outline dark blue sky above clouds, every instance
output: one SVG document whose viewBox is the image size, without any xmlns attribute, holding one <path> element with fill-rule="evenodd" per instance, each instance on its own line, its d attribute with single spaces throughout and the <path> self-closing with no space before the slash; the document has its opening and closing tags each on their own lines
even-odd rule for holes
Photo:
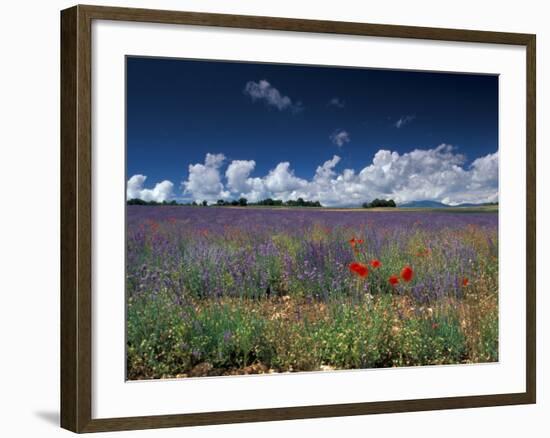
<svg viewBox="0 0 550 438">
<path fill-rule="evenodd" d="M 248 195 L 250 199 L 265 197 L 291 198 L 299 195 L 318 199 L 326 205 L 351 205 L 370 197 L 392 197 L 402 202 L 429 198 L 449 203 L 492 201 L 498 197 L 498 76 L 438 73 L 351 68 L 224 62 L 128 57 L 127 62 L 127 173 L 129 180 L 128 196 L 147 199 L 210 200 Z M 172 183 L 156 187 L 162 181 Z"/>
</svg>

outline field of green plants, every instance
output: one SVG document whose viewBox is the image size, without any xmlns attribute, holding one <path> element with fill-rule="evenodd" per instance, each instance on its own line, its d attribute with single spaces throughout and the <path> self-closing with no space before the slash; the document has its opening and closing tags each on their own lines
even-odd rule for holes
<svg viewBox="0 0 550 438">
<path fill-rule="evenodd" d="M 467 213 L 416 211 L 346 211 L 252 208 L 159 206 L 127 206 L 127 375 L 130 380 L 264 373 L 492 362 L 498 361 L 498 212 Z"/>
</svg>

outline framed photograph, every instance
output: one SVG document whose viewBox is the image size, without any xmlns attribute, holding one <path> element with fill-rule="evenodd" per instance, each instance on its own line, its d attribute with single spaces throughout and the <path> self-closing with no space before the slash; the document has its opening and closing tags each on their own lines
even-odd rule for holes
<svg viewBox="0 0 550 438">
<path fill-rule="evenodd" d="M 88 6 L 76 6 L 61 12 L 61 426 L 77 433 L 536 403 L 535 306 L 535 35 L 480 31 Z"/>
</svg>

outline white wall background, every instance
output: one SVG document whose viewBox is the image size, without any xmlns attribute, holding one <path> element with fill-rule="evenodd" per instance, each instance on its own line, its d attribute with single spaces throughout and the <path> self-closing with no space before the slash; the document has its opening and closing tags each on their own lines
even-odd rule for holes
<svg viewBox="0 0 550 438">
<path fill-rule="evenodd" d="M 59 381 L 59 31 L 59 10 L 74 5 L 71 1 L 58 0 L 3 2 L 0 18 L 0 47 L 2 55 L 0 73 L 0 188 L 2 192 L 0 218 L 0 434 L 9 437 L 27 436 L 44 438 L 70 435 L 58 427 Z M 444 2 L 433 0 L 370 2 L 343 0 L 337 2 L 235 0 L 231 2 L 220 0 L 111 0 L 107 2 L 89 1 L 94 4 L 321 19 L 537 33 L 538 123 L 538 346 L 539 350 L 538 405 L 532 406 L 506 407 L 235 425 L 104 434 L 110 436 L 176 437 L 184 434 L 188 437 L 230 437 L 331 436 L 352 435 L 426 437 L 518 436 L 545 437 L 550 409 L 550 385 L 544 377 L 550 363 L 549 349 L 542 348 L 550 328 L 543 318 L 550 310 L 544 296 L 546 260 L 550 235 L 543 225 L 549 219 L 547 176 L 543 174 L 550 155 L 544 148 L 549 132 L 543 121 L 549 118 L 550 90 L 545 80 L 550 77 L 549 54 L 550 32 L 545 2 L 530 0 L 520 2 L 465 0 L 458 2 Z"/>
</svg>

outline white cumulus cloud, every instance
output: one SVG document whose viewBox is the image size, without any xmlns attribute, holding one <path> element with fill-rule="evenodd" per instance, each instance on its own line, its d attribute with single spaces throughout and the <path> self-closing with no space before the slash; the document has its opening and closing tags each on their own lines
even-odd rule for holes
<svg viewBox="0 0 550 438">
<path fill-rule="evenodd" d="M 250 174 L 254 169 L 256 164 L 254 160 L 235 160 L 230 163 L 225 173 L 227 180 L 227 187 L 234 192 L 245 192 L 251 190 L 252 183 L 248 179 Z"/>
<path fill-rule="evenodd" d="M 265 188 L 276 196 L 286 197 L 287 194 L 299 189 L 304 188 L 307 184 L 306 180 L 299 178 L 294 175 L 294 171 L 290 169 L 290 162 L 282 162 L 277 165 L 264 179 Z"/>
<path fill-rule="evenodd" d="M 301 102 L 293 103 L 291 98 L 282 94 L 279 90 L 271 85 L 267 80 L 264 79 L 257 82 L 251 81 L 247 82 L 244 89 L 244 93 L 249 96 L 254 101 L 260 100 L 265 102 L 267 105 L 275 107 L 280 111 L 287 109 L 289 109 L 295 112 L 300 111 L 302 108 Z"/>
<path fill-rule="evenodd" d="M 339 129 L 333 132 L 330 136 L 330 138 L 331 142 L 339 147 L 342 147 L 345 143 L 349 143 L 351 140 L 350 135 L 347 131 Z"/>
<path fill-rule="evenodd" d="M 333 169 L 340 162 L 341 158 L 335 154 L 332 159 L 327 161 L 322 165 L 317 167 L 315 175 L 314 180 L 319 182 L 323 181 L 324 182 L 330 181 L 330 179 L 336 175 Z"/>
<path fill-rule="evenodd" d="M 235 197 L 245 197 L 251 202 L 255 202 L 269 197 L 284 200 L 295 199 L 297 192 L 307 187 L 308 181 L 296 176 L 290 166 L 289 162 L 280 162 L 263 177 L 250 177 L 250 173 L 254 170 L 255 164 L 253 160 L 248 161 L 242 160 L 234 160 L 229 165 L 226 172 L 227 183 L 227 187 Z"/>
<path fill-rule="evenodd" d="M 187 180 L 182 183 L 182 187 L 185 195 L 190 195 L 196 201 L 201 201 L 205 200 L 211 202 L 221 198 L 225 199 L 229 197 L 229 192 L 225 191 L 221 178 L 220 169 L 225 160 L 224 154 L 213 154 L 207 153 L 204 163 L 191 164 L 188 168 L 189 175 Z"/>
<path fill-rule="evenodd" d="M 185 193 L 198 201 L 207 200 L 211 202 L 219 198 L 230 199 L 245 197 L 252 203 L 267 198 L 287 200 L 301 197 L 308 200 L 319 201 L 326 206 L 356 206 L 376 198 L 394 199 L 398 203 L 422 200 L 434 200 L 454 205 L 466 202 L 477 203 L 498 201 L 498 152 L 477 158 L 468 165 L 466 157 L 450 145 L 442 144 L 434 148 L 417 149 L 401 154 L 395 151 L 381 149 L 376 152 L 370 161 L 359 165 L 358 169 L 348 168 L 339 169 L 341 158 L 335 155 L 318 166 L 312 178 L 308 180 L 296 175 L 289 161 L 280 162 L 262 176 L 255 176 L 256 162 L 252 160 L 234 160 L 228 164 L 223 180 L 221 170 L 226 158 L 221 154 L 207 154 L 204 164 L 189 165 L 189 179 L 183 183 Z"/>
<path fill-rule="evenodd" d="M 153 189 L 148 189 L 143 187 L 147 176 L 136 174 L 131 177 L 127 182 L 127 199 L 141 199 L 145 201 L 151 201 L 162 202 L 169 199 L 172 195 L 173 183 L 167 180 L 161 182 L 156 184 Z"/>
</svg>

